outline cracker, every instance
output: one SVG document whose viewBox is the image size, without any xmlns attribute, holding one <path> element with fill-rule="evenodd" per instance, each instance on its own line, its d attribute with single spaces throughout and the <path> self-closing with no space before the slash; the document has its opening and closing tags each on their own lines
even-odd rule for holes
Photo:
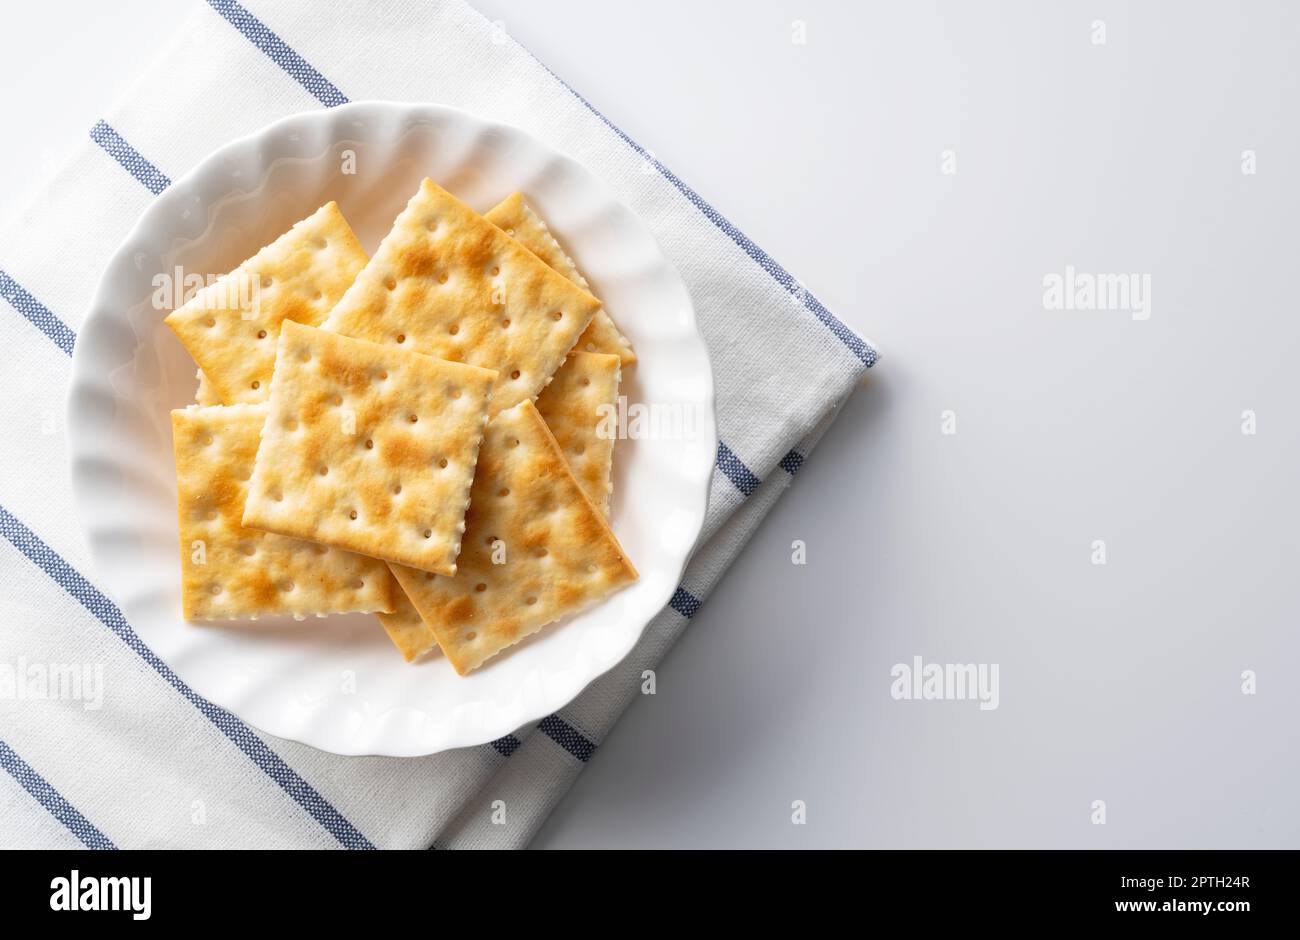
<svg viewBox="0 0 1300 940">
<path fill-rule="evenodd" d="M 537 398 L 537 408 L 557 442 L 573 474 L 588 497 L 608 517 L 612 485 L 611 476 L 613 452 L 616 436 L 611 427 L 610 412 L 617 407 L 621 369 L 619 357 L 615 355 L 572 351 L 550 383 Z"/>
<path fill-rule="evenodd" d="M 597 507 L 585 496 L 533 402 L 527 400 L 493 418 L 484 437 L 457 576 L 448 578 L 397 566 L 392 568 L 401 585 L 435 635 L 440 647 L 459 674 L 466 674 L 497 653 L 561 617 L 577 611 L 636 580 L 637 574 Z"/>
<path fill-rule="evenodd" d="M 434 183 L 426 178 L 370 261 L 325 321 L 324 328 L 347 335 L 500 371 L 491 406 L 493 414 L 539 394 L 601 305 L 599 301 L 542 263 L 531 253 Z"/>
<path fill-rule="evenodd" d="M 291 538 L 242 527 L 241 518 L 267 405 L 242 405 L 194 407 L 172 412 L 182 570 L 183 615 L 192 620 L 255 618 L 264 615 L 291 614 L 299 617 L 332 613 L 390 611 L 400 591 L 383 561 Z"/>
<path fill-rule="evenodd" d="M 486 219 L 499 227 L 552 268 L 589 293 L 591 287 L 572 259 L 559 244 L 544 221 L 524 199 L 521 193 L 515 192 L 485 214 Z M 628 366 L 637 360 L 631 344 L 602 308 L 594 317 L 574 346 L 576 350 L 614 354 L 619 356 L 623 365 Z"/>
<path fill-rule="evenodd" d="M 389 637 L 408 663 L 418 658 L 427 654 L 435 654 L 440 652 L 435 635 L 401 588 L 395 585 L 395 610 L 391 613 L 378 613 L 377 617 Z"/>
<path fill-rule="evenodd" d="M 442 574 L 454 574 L 469 494 L 496 372 L 436 359 L 407 349 L 385 346 L 286 321 L 281 331 L 269 405 L 244 514 L 243 525 L 318 542 Z"/>
<path fill-rule="evenodd" d="M 331 201 L 214 283 L 198 291 L 188 302 L 164 318 L 200 366 L 217 401 L 228 404 L 266 400 L 274 363 L 277 336 L 284 319 L 318 326 L 367 262 L 366 255 L 336 204 Z"/>
</svg>

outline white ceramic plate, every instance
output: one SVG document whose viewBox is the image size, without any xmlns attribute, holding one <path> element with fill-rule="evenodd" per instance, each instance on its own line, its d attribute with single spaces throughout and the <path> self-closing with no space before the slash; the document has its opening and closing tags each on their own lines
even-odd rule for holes
<svg viewBox="0 0 1300 940">
<path fill-rule="evenodd" d="M 686 288 L 644 224 L 587 170 L 518 130 L 435 105 L 366 102 L 292 116 L 222 148 L 159 196 L 110 262 L 76 346 L 68 407 L 74 497 L 99 577 L 143 640 L 197 692 L 266 732 L 340 754 L 424 755 L 493 740 L 558 710 L 629 652 L 649 620 L 669 601 L 702 526 L 716 448 L 711 367 Z M 482 212 L 517 188 L 523 191 L 572 254 L 638 352 L 639 363 L 623 372 L 626 400 L 668 409 L 696 422 L 695 432 L 618 441 L 611 525 L 642 576 L 635 585 L 575 617 L 545 629 L 467 677 L 457 677 L 443 657 L 406 665 L 373 617 L 357 615 L 220 624 L 189 624 L 180 617 L 178 540 L 169 411 L 193 401 L 195 363 L 165 325 L 153 299 L 157 273 L 223 274 L 329 199 L 335 199 L 371 253 L 426 174 Z M 355 173 L 346 173 L 347 151 L 355 155 Z"/>
</svg>

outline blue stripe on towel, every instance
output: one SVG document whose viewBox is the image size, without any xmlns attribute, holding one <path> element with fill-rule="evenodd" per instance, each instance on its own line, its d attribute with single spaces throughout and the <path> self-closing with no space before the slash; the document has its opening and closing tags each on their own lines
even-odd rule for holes
<svg viewBox="0 0 1300 940">
<path fill-rule="evenodd" d="M 580 761 L 587 762 L 594 751 L 597 745 L 564 720 L 553 714 L 543 719 L 538 726 L 540 730 Z"/>
<path fill-rule="evenodd" d="M 138 636 L 115 604 L 4 507 L 0 504 L 0 533 L 69 594 L 108 627 L 223 733 L 250 759 L 346 848 L 373 849 L 374 845 L 278 755 L 250 728 L 234 715 L 202 698 L 185 684 Z"/>
<path fill-rule="evenodd" d="M 805 459 L 803 455 L 792 449 L 783 457 L 779 463 L 780 467 L 792 476 L 796 474 L 802 466 Z"/>
<path fill-rule="evenodd" d="M 684 617 L 690 620 L 697 613 L 703 601 L 681 587 L 678 587 L 670 600 L 669 605 Z"/>
<path fill-rule="evenodd" d="M 0 766 L 6 771 L 42 806 L 66 827 L 89 849 L 104 850 L 114 850 L 118 847 L 96 827 L 34 769 L 28 764 L 4 741 L 0 739 Z"/>
<path fill-rule="evenodd" d="M 13 279 L 4 271 L 0 269 L 0 295 L 21 314 L 39 329 L 68 355 L 72 354 L 76 337 L 75 332 Z"/>
<path fill-rule="evenodd" d="M 491 746 L 504 757 L 509 757 L 521 746 L 522 742 L 513 734 L 508 734 L 489 743 Z"/>
<path fill-rule="evenodd" d="M 275 33 L 238 2 L 234 0 L 208 0 L 209 5 L 248 39 L 260 50 L 295 79 L 324 106 L 331 107 L 346 103 L 349 99 L 335 86 L 291 48 Z"/>
<path fill-rule="evenodd" d="M 91 138 L 97 143 L 152 193 L 157 196 L 170 185 L 171 180 L 104 121 L 100 120 L 90 131 Z"/>
<path fill-rule="evenodd" d="M 723 441 L 719 440 L 716 461 L 717 466 L 746 498 L 761 486 L 761 481 L 731 450 Z"/>
</svg>

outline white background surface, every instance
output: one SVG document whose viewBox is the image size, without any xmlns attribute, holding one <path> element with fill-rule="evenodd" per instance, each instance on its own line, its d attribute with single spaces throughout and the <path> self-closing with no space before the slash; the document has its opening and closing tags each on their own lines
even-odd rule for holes
<svg viewBox="0 0 1300 940">
<path fill-rule="evenodd" d="M 1300 845 L 1296 540 L 1299 389 L 1292 360 L 1300 339 L 1292 280 L 1296 257 L 1300 12 L 1281 4 L 886 4 L 662 0 L 652 8 L 584 1 L 479 0 L 482 8 L 802 280 L 845 322 L 878 342 L 886 355 L 659 672 L 657 695 L 634 704 L 535 841 L 536 846 L 1292 846 Z M 14 33 L 42 40 L 9 46 L 0 64 L 0 214 L 8 214 L 80 139 L 190 8 L 173 0 L 20 6 L 4 11 Z M 890 698 L 890 667 L 920 654 L 929 662 L 1000 664 L 1000 708 L 982 713 L 973 702 L 898 702 Z M 1042 278 L 1068 265 L 1085 272 L 1150 274 L 1152 314 L 1044 310 Z M 807 542 L 808 565 L 790 564 L 791 540 Z M 807 826 L 791 825 L 791 801 L 807 802 Z M 1242 695 L 1240 674 L 1257 671 L 1258 695 Z M 957 175 L 940 173 L 942 151 L 956 151 Z M 1243 410 L 1257 412 L 1258 434 L 1241 434 Z M 1090 824 L 1093 800 L 1106 801 L 1106 825 Z M 957 434 L 940 434 L 942 411 L 956 412 Z M 1095 539 L 1106 540 L 1107 565 L 1090 563 Z M 1240 172 L 1245 149 L 1257 152 L 1258 174 Z M 807 45 L 791 43 L 793 20 L 806 23 Z M 1105 21 L 1106 45 L 1091 44 L 1094 20 Z"/>
</svg>

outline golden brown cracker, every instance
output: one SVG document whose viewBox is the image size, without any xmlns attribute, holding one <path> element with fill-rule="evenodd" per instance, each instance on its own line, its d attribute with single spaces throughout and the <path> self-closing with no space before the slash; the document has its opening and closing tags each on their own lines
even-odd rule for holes
<svg viewBox="0 0 1300 940">
<path fill-rule="evenodd" d="M 198 291 L 189 301 L 165 318 L 204 372 L 207 398 L 228 404 L 266 400 L 281 323 L 286 319 L 315 326 L 323 320 L 366 263 L 366 255 L 335 203 L 331 201 L 214 283 Z"/>
<path fill-rule="evenodd" d="M 196 407 L 172 411 L 182 569 L 182 600 L 184 617 L 196 620 L 254 618 L 265 615 L 387 611 L 393 608 L 394 596 L 401 593 L 382 561 L 320 545 L 246 528 L 240 522 L 267 406 L 244 405 Z"/>
<path fill-rule="evenodd" d="M 246 526 L 306 539 L 443 574 L 454 573 L 475 464 L 496 372 L 437 359 L 406 349 L 373 343 L 286 321 L 282 328 L 269 405 L 243 519 Z"/>
<path fill-rule="evenodd" d="M 551 267 L 589 293 L 591 287 L 571 257 L 563 249 L 545 222 L 526 201 L 521 193 L 515 192 L 485 214 L 486 219 L 496 225 Z M 603 307 L 595 316 L 574 345 L 575 350 L 618 355 L 624 367 L 633 364 L 637 358 L 630 342 L 617 327 Z"/>
<path fill-rule="evenodd" d="M 599 301 L 544 264 L 541 260 L 433 182 L 426 178 L 374 255 L 324 323 L 325 328 L 349 336 L 492 369 L 500 373 L 491 405 L 493 414 L 540 393 L 601 305 Z"/>
<path fill-rule="evenodd" d="M 637 574 L 600 511 L 583 492 L 533 403 L 526 400 L 491 421 L 484 438 L 457 575 L 453 579 L 396 565 L 392 568 L 401 585 L 435 635 L 439 646 L 459 673 L 466 674 L 492 656 L 561 617 L 577 611 L 636 580 Z"/>
</svg>

